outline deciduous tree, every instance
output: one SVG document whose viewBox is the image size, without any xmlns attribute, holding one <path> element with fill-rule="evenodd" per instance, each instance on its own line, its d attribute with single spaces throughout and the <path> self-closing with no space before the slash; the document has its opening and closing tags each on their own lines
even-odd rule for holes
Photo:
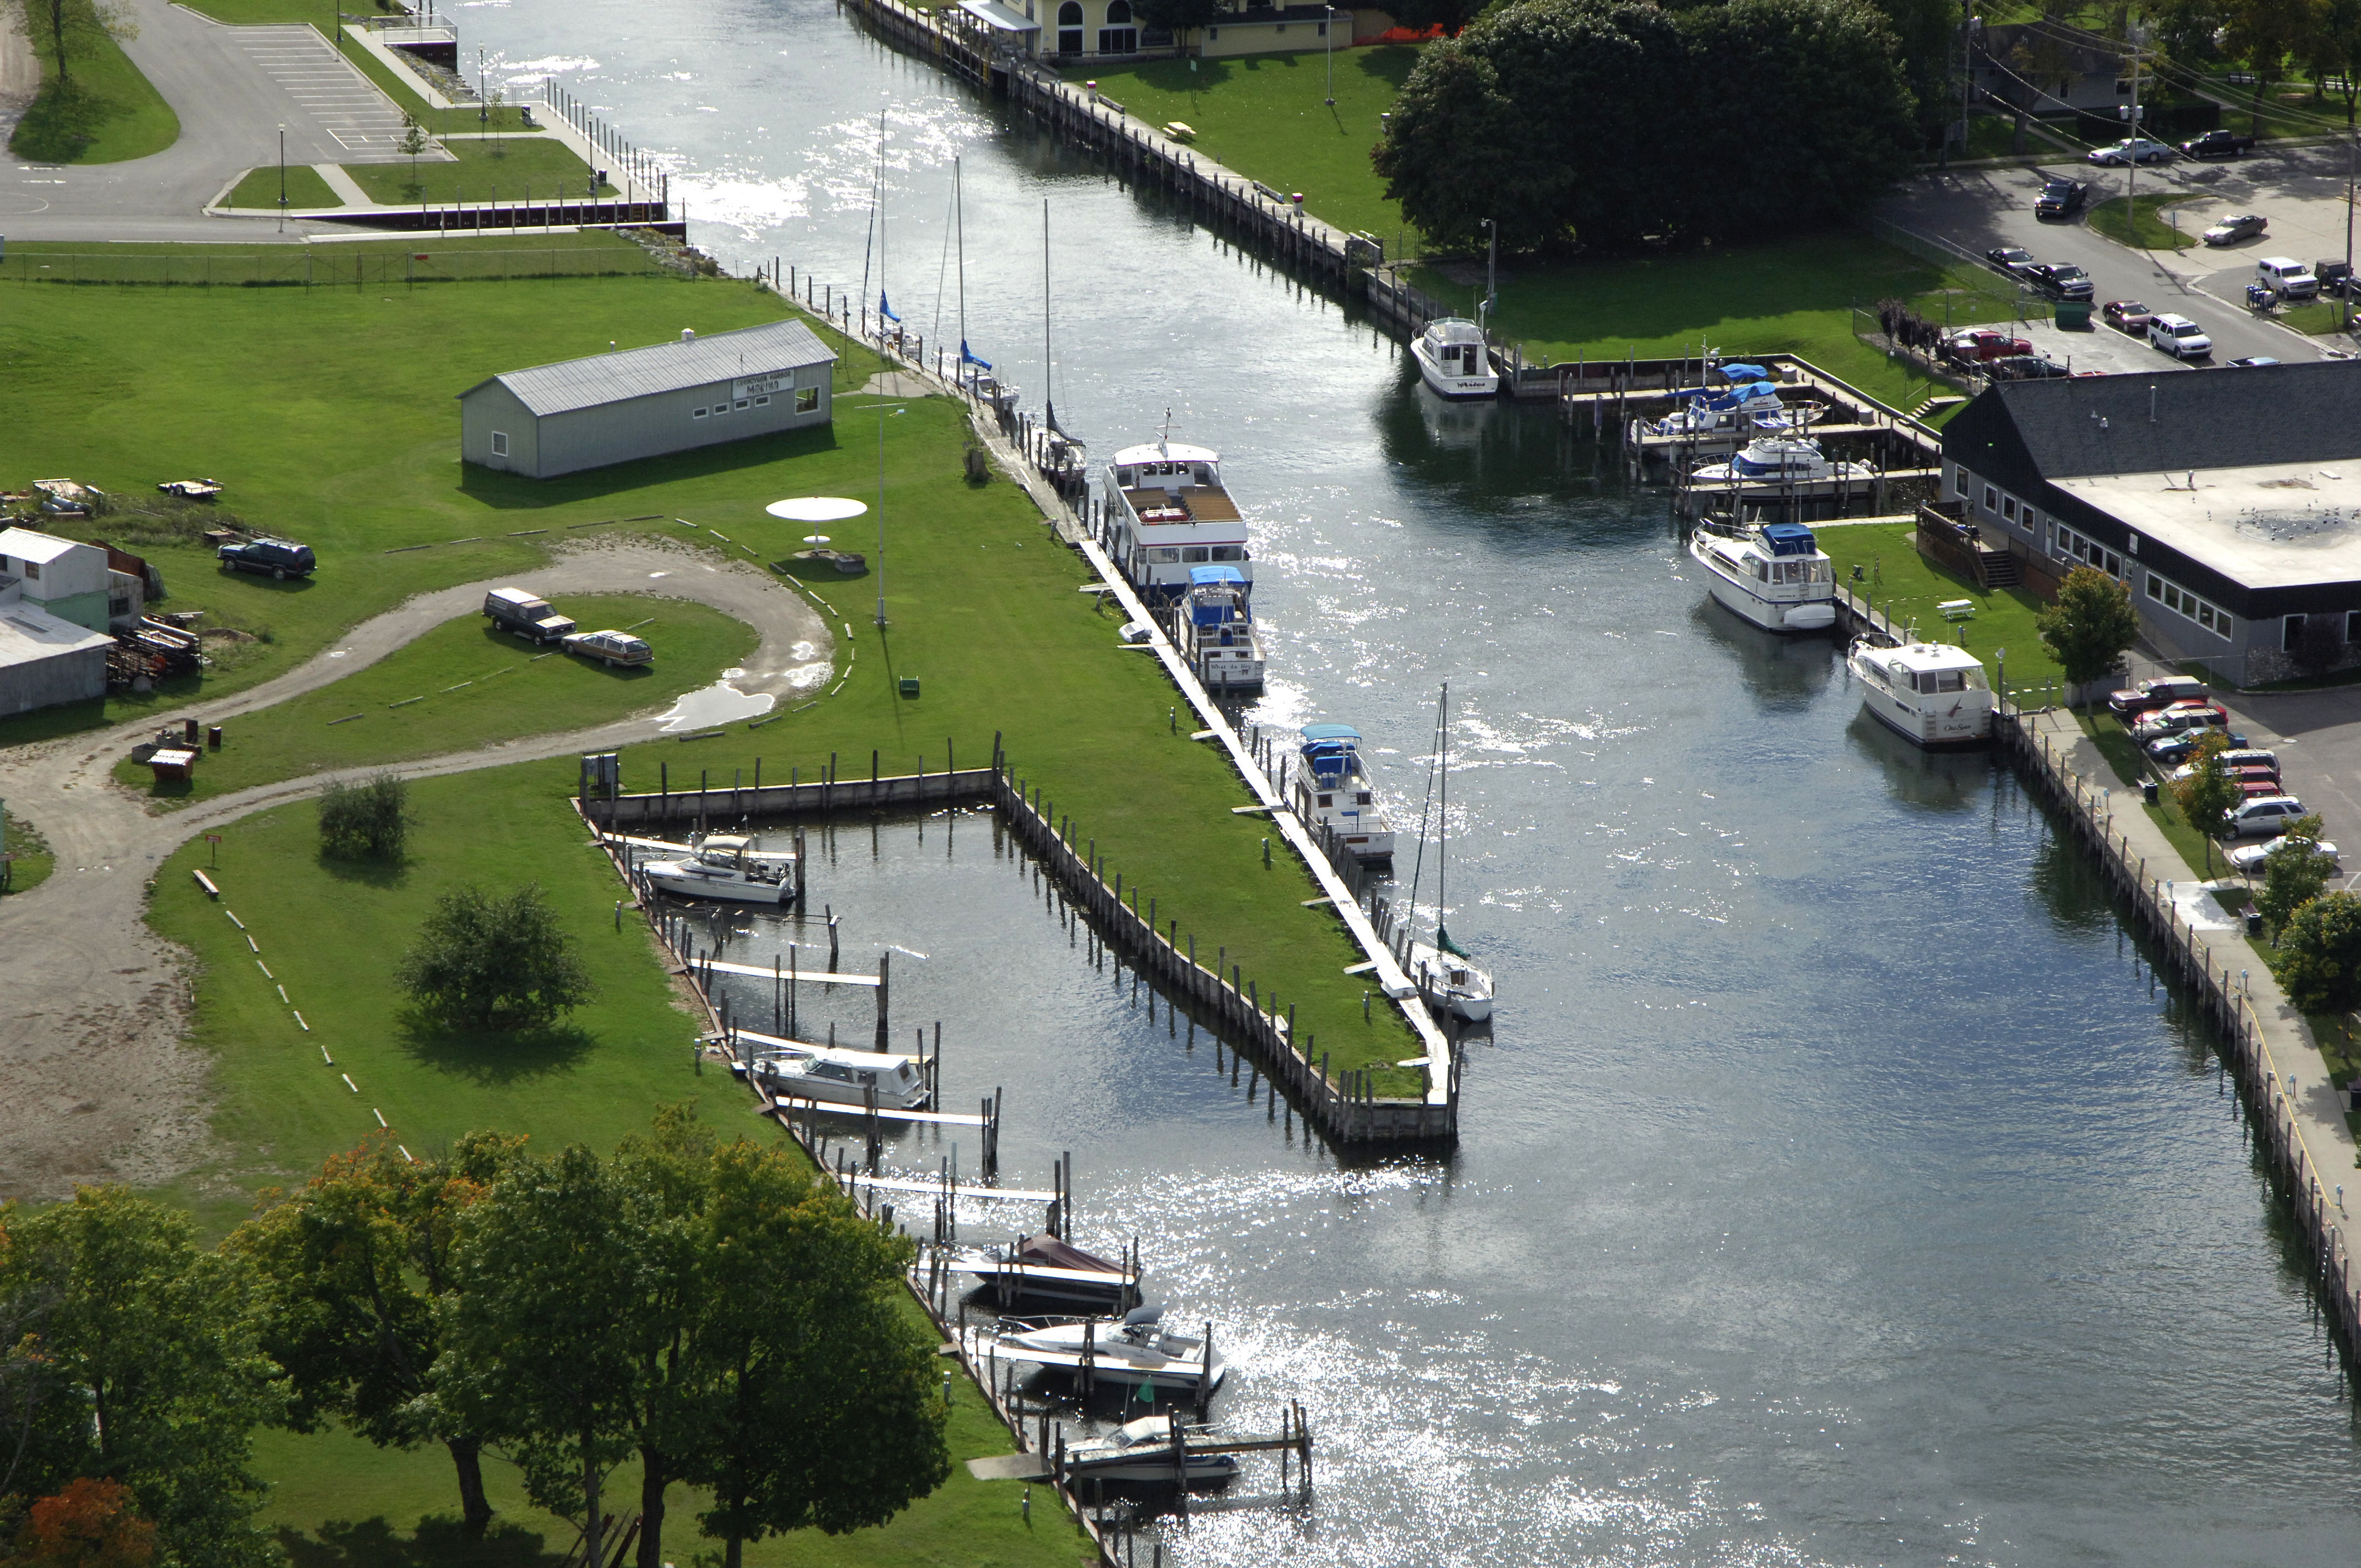
<svg viewBox="0 0 2361 1568">
<path fill-rule="evenodd" d="M 2173 794 L 2186 821 L 2205 839 L 2205 871 L 2210 876 L 2213 844 L 2226 825 L 2229 814 L 2243 799 L 2239 786 L 2222 762 L 2222 752 L 2227 749 L 2227 734 L 2217 727 L 2200 736 L 2191 761 L 2191 773 L 2172 783 Z"/>
<path fill-rule="evenodd" d="M 2057 601 L 2037 612 L 2039 636 L 2058 661 L 2069 684 L 2081 688 L 2120 669 L 2124 654 L 2136 643 L 2141 629 L 2125 586 L 2098 569 L 2085 565 L 2074 567 L 2061 583 Z"/>
<path fill-rule="evenodd" d="M 2310 815 L 2289 823 L 2283 840 L 2264 859 L 2263 884 L 2254 902 L 2274 940 L 2278 940 L 2299 910 L 2323 893 L 2339 869 L 2335 857 L 2320 850 L 2323 826 L 2319 816 Z"/>
<path fill-rule="evenodd" d="M 406 784 L 400 775 L 387 771 L 358 784 L 332 783 L 318 801 L 322 850 L 332 856 L 399 860 L 404 852 L 408 822 Z"/>
<path fill-rule="evenodd" d="M 442 1423 L 432 1394 L 431 1372 L 441 1347 L 441 1304 L 457 1288 L 451 1255 L 461 1217 L 521 1151 L 523 1139 L 479 1132 L 467 1135 L 445 1159 L 416 1163 L 399 1152 L 389 1134 L 331 1159 L 303 1189 L 273 1203 L 233 1234 L 229 1245 L 255 1265 L 262 1346 L 290 1375 L 289 1426 L 308 1433 L 331 1415 L 381 1447 L 411 1448 L 439 1438 L 456 1466 L 465 1530 L 479 1535 L 492 1517 L 482 1481 L 480 1435 Z"/>
<path fill-rule="evenodd" d="M 2313 46 L 2324 8 L 2323 0 L 2227 0 L 2223 46 L 2229 54 L 2244 60 L 2254 78 L 2253 135 L 2263 136 L 2266 101 L 2271 87 L 2286 78 L 2292 62 L 2304 57 Z"/>
<path fill-rule="evenodd" d="M 2290 1002 L 2307 1014 L 2345 1014 L 2361 1003 L 2361 897 L 2341 891 L 2323 894 L 2295 910 L 2280 938 L 2279 978 Z"/>
<path fill-rule="evenodd" d="M 444 894 L 397 971 L 397 982 L 427 1014 L 448 1025 L 483 1030 L 516 1030 L 544 1026 L 596 994 L 596 985 L 572 936 L 535 883 L 503 899 L 468 884 Z"/>
<path fill-rule="evenodd" d="M 1439 27 L 1446 36 L 1455 36 L 1486 9 L 1489 0 L 1390 0 L 1386 11 L 1400 25 L 1422 31 Z"/>
<path fill-rule="evenodd" d="M 116 1480 L 84 1477 L 74 1478 L 60 1493 L 34 1501 L 17 1536 L 9 1568 L 147 1568 L 156 1556 L 157 1533 L 153 1524 L 138 1516 L 129 1489 Z"/>
<path fill-rule="evenodd" d="M 126 41 L 137 38 L 139 29 L 126 7 L 109 0 L 0 0 L 0 18 L 14 17 L 21 22 L 27 36 L 49 53 L 55 64 L 57 84 L 62 88 L 71 83 L 71 61 L 84 58 L 105 38 Z"/>
<path fill-rule="evenodd" d="M 1185 42 L 1187 34 L 1202 29 L 1217 22 L 1224 9 L 1221 0 L 1134 0 L 1133 14 L 1143 26 L 1170 32 L 1177 42 Z"/>
</svg>

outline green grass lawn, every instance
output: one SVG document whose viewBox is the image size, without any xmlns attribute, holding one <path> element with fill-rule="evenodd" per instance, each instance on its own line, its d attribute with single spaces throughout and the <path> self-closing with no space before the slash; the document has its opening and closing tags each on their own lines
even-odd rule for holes
<svg viewBox="0 0 2361 1568">
<path fill-rule="evenodd" d="M 2197 245 L 2198 224 L 2175 227 L 2164 214 L 2166 210 L 2192 199 L 2187 193 L 2172 192 L 2136 196 L 2136 216 L 2131 214 L 2125 197 L 2114 197 L 2091 206 L 2086 218 L 2090 228 L 2116 242 L 2137 248 L 2180 250 Z"/>
<path fill-rule="evenodd" d="M 588 727 L 665 705 L 681 693 L 713 683 L 722 669 L 741 663 L 758 642 L 754 630 L 698 604 L 678 599 L 616 596 L 562 598 L 555 606 L 587 630 L 631 625 L 658 650 L 655 664 L 613 669 L 521 641 L 474 617 L 449 622 L 384 659 L 327 686 L 227 723 L 223 751 L 204 752 L 192 782 L 157 782 L 148 769 L 126 758 L 114 770 L 119 782 L 159 800 L 181 805 L 303 773 L 445 754 L 500 741 Z"/>
<path fill-rule="evenodd" d="M 604 229 L 563 234 L 445 234 L 380 240 L 357 239 L 306 246 L 220 243 L 195 246 L 137 242 L 22 241 L 10 243 L 0 264 L 0 281 L 27 284 L 250 287 L 408 290 L 419 284 L 459 280 L 513 281 L 633 274 L 678 280 L 683 275 L 625 235 Z"/>
<path fill-rule="evenodd" d="M 1303 192 L 1306 211 L 1340 228 L 1368 233 L 1383 242 L 1389 258 L 1400 255 L 1405 225 L 1398 204 L 1386 199 L 1368 159 L 1380 136 L 1380 115 L 1389 108 L 1419 56 L 1415 47 L 1338 48 L 1334 56 L 1335 105 L 1328 106 L 1328 60 L 1324 51 L 1250 56 L 1233 59 L 1162 60 L 1113 71 L 1075 68 L 1066 73 L 1070 80 L 1096 79 L 1102 92 L 1152 126 L 1182 120 L 1198 132 L 1193 145 L 1207 157 L 1286 193 Z M 1412 252 L 1419 248 L 1415 234 L 1408 236 Z"/>
<path fill-rule="evenodd" d="M 445 144 L 456 161 L 427 159 L 392 163 L 346 166 L 346 170 L 374 201 L 390 204 L 431 203 L 579 199 L 588 191 L 589 167 L 559 142 L 528 136 L 485 140 L 458 140 Z M 615 195 L 615 187 L 601 183 L 598 194 Z"/>
<path fill-rule="evenodd" d="M 2005 650 L 2006 678 L 2011 699 L 2030 706 L 2054 700 L 2063 674 L 2038 636 L 2035 615 L 2043 601 L 2027 588 L 1989 592 L 1938 565 L 1917 551 L 1911 525 L 1825 526 L 1817 532 L 1821 546 L 1835 562 L 1839 581 L 1903 625 L 1915 620 L 1921 637 L 1962 645 L 1993 666 L 1995 650 Z M 1971 620 L 1948 623 L 1935 607 L 1941 601 L 1971 598 L 1978 608 Z M 1852 578 L 1857 565 L 1862 580 Z"/>
<path fill-rule="evenodd" d="M 2337 334 L 2345 331 L 2348 318 L 2347 312 L 2356 309 L 2339 299 L 2323 299 L 2285 309 L 2279 313 L 2279 319 L 2285 324 L 2300 332 L 2313 335 Z"/>
<path fill-rule="evenodd" d="M 280 203 L 282 176 L 288 208 L 323 208 L 345 205 L 344 200 L 313 168 L 303 163 L 281 167 L 275 165 L 252 170 L 236 185 L 225 204 L 232 207 L 276 209 Z"/>
<path fill-rule="evenodd" d="M 112 163 L 147 157 L 171 147 L 181 132 L 177 115 L 112 38 L 102 36 L 68 48 L 68 79 L 59 80 L 55 54 L 41 52 L 42 84 L 35 101 L 18 123 L 9 141 L 9 150 L 27 162 L 68 164 Z"/>
<path fill-rule="evenodd" d="M 45 838 L 34 825 L 8 812 L 5 816 L 5 850 L 12 856 L 4 887 L 0 887 L 0 893 L 17 894 L 27 893 L 48 879 L 54 868 L 54 856 Z"/>
</svg>

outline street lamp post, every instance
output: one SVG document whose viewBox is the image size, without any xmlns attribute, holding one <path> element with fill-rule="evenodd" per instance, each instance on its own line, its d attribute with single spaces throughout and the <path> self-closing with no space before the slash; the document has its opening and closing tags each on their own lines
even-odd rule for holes
<svg viewBox="0 0 2361 1568">
<path fill-rule="evenodd" d="M 1323 5 L 1324 19 L 1323 30 L 1326 45 L 1326 75 L 1327 81 L 1325 104 L 1333 108 L 1336 103 L 1334 94 L 1334 35 L 1333 31 L 1334 20 L 1336 11 L 1333 5 Z"/>
<path fill-rule="evenodd" d="M 283 233 L 288 202 L 286 181 L 286 170 L 284 129 L 283 124 L 279 126 L 279 161 L 280 170 L 279 212 L 278 231 Z"/>
<path fill-rule="evenodd" d="M 878 533 L 876 570 L 878 590 L 874 622 L 882 632 L 886 627 L 884 561 L 885 555 L 884 507 L 885 481 L 885 427 L 888 417 L 899 417 L 907 405 L 895 406 L 880 405 L 878 488 Z"/>
</svg>

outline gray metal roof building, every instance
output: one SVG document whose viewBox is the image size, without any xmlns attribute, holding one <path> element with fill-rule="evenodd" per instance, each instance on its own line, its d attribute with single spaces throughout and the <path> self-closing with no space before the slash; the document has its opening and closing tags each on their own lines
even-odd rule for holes
<svg viewBox="0 0 2361 1568">
<path fill-rule="evenodd" d="M 481 466 L 543 477 L 827 422 L 833 413 L 829 384 L 836 357 L 804 323 L 790 320 L 704 336 L 685 330 L 679 341 L 503 373 L 460 393 L 463 461 Z"/>
</svg>

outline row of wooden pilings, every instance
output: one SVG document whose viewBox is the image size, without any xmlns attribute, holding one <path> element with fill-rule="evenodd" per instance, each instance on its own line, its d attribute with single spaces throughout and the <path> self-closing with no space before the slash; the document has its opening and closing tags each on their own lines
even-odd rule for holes
<svg viewBox="0 0 2361 1568">
<path fill-rule="evenodd" d="M 2256 1136 L 2307 1244 L 2311 1280 L 2330 1336 L 2350 1361 L 2361 1354 L 2361 1310 L 2341 1234 L 2330 1219 L 2334 1182 L 2324 1182 L 2295 1129 L 2287 1076 L 2276 1063 L 2240 977 L 2180 916 L 2161 879 L 2114 826 L 2107 794 L 2068 768 L 2060 750 L 2037 729 L 2034 715 L 2010 707 L 1995 717 L 1994 736 L 2004 754 L 2058 808 L 2076 839 L 2092 853 L 2111 891 L 2124 898 L 2162 957 L 2158 966 L 2181 983 L 2199 1012 L 2213 1025 L 2221 1043 L 2221 1058 L 2249 1108 Z"/>
</svg>

